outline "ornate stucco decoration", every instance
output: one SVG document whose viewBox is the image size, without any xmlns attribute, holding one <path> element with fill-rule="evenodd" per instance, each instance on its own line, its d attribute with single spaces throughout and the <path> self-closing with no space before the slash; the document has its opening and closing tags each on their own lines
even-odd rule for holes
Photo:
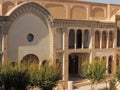
<svg viewBox="0 0 120 90">
<path fill-rule="evenodd" d="M 57 20 L 53 20 L 55 21 L 51 23 L 51 26 L 54 27 L 87 27 L 100 28 L 115 28 L 116 27 L 115 23 L 105 23 L 97 21 L 93 21 L 79 20 L 65 20 L 55 19 Z"/>
<path fill-rule="evenodd" d="M 38 16 L 43 17 L 40 19 L 43 19 L 44 18 L 47 25 L 47 23 L 51 23 L 53 21 L 52 17 L 48 11 L 44 8 L 38 4 L 33 2 L 28 2 L 26 3 L 21 4 L 14 8 L 8 13 L 5 15 L 8 17 L 7 22 L 4 26 L 5 33 L 9 32 L 8 31 L 8 29 L 10 26 L 14 21 L 17 17 L 27 12 L 29 12 L 27 13 L 31 12 Z"/>
</svg>

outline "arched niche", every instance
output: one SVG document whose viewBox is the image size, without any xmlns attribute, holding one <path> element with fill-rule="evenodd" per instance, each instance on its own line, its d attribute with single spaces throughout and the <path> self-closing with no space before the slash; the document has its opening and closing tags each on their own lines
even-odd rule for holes
<svg viewBox="0 0 120 90">
<path fill-rule="evenodd" d="M 87 19 L 87 9 L 85 7 L 81 6 L 74 6 L 71 10 L 71 19 Z"/>
<path fill-rule="evenodd" d="M 54 18 L 59 19 L 66 19 L 66 7 L 65 9 L 64 5 L 54 4 L 47 4 L 46 7 L 47 8 L 50 13 L 51 11 L 51 14 Z"/>
<path fill-rule="evenodd" d="M 99 7 L 95 7 L 94 9 L 93 7 L 92 13 L 93 11 L 92 17 L 99 17 L 97 18 L 105 17 L 104 10 L 104 9 Z"/>
<path fill-rule="evenodd" d="M 39 60 L 37 56 L 33 54 L 29 54 L 25 56 L 24 56 L 21 61 L 21 64 L 25 66 L 26 67 L 34 67 L 32 66 L 36 67 L 34 66 L 39 66 Z"/>
</svg>

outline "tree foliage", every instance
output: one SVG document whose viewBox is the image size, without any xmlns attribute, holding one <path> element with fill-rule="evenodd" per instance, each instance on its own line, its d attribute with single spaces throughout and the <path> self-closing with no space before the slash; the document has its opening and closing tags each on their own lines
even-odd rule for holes
<svg viewBox="0 0 120 90">
<path fill-rule="evenodd" d="M 97 82 L 97 83 L 101 81 L 103 78 L 104 80 L 106 70 L 106 66 L 104 62 L 101 62 L 101 60 L 93 60 L 93 62 L 91 64 L 87 61 L 83 62 L 82 66 L 83 68 L 83 75 L 93 83 Z"/>
</svg>

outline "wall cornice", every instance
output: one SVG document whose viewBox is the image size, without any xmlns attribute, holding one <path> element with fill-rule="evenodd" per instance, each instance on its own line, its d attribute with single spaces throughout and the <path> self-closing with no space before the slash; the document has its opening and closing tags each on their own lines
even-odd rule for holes
<svg viewBox="0 0 120 90">
<path fill-rule="evenodd" d="M 116 28 L 116 24 L 114 23 L 106 23 L 97 21 L 93 21 L 79 20 L 65 20 L 59 19 L 55 19 L 52 23 L 51 21 L 51 26 L 54 27 L 87 27 L 100 28 Z"/>
</svg>

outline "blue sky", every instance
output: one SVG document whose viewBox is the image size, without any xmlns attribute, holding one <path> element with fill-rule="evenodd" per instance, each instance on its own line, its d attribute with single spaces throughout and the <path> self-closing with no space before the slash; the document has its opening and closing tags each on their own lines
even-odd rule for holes
<svg viewBox="0 0 120 90">
<path fill-rule="evenodd" d="M 120 0 L 88 0 L 86 1 L 95 2 L 100 2 L 107 3 L 120 4 Z"/>
</svg>

